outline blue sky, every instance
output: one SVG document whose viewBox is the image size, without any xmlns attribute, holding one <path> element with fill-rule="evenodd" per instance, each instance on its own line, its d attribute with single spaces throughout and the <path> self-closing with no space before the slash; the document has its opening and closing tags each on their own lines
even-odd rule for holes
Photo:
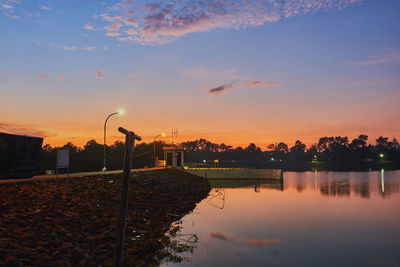
<svg viewBox="0 0 400 267">
<path fill-rule="evenodd" d="M 400 95 L 400 1 L 376 0 L 230 1 L 176 1 L 175 5 L 167 6 L 171 1 L 46 1 L 0 0 L 0 27 L 2 34 L 0 45 L 0 127 L 14 132 L 45 136 L 47 142 L 57 145 L 70 141 L 81 145 L 93 137 L 101 143 L 102 123 L 107 115 L 122 106 L 127 110 L 127 115 L 110 120 L 111 140 L 120 139 L 115 127 L 121 125 L 135 129 L 149 140 L 160 132 L 178 128 L 181 141 L 203 137 L 213 141 L 241 145 L 253 142 L 262 146 L 282 140 L 291 144 L 298 138 L 310 145 L 323 135 L 347 135 L 352 138 L 361 133 L 370 134 L 370 141 L 380 135 L 392 136 L 399 134 L 400 128 L 397 123 L 400 112 L 397 101 Z"/>
</svg>

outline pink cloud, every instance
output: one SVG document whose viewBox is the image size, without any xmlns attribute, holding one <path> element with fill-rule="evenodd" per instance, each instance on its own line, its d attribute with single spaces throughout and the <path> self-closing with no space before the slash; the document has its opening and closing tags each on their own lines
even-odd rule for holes
<svg viewBox="0 0 400 267">
<path fill-rule="evenodd" d="M 120 30 L 119 29 L 122 25 L 123 24 L 116 22 L 118 23 L 114 23 L 110 25 L 104 27 L 105 30 L 110 32 L 111 30 L 111 32 L 116 31 Z"/>
<path fill-rule="evenodd" d="M 259 86 L 263 87 L 266 86 L 270 86 L 274 87 L 280 84 L 278 83 L 280 82 L 266 82 L 256 81 L 252 81 L 250 82 L 246 82 L 240 85 L 240 87 L 252 87 Z"/>
<path fill-rule="evenodd" d="M 3 3 L 1 7 L 4 9 L 14 9 L 14 7 L 6 3 L 4 5 Z"/>
<path fill-rule="evenodd" d="M 106 70 L 103 69 L 99 69 L 101 70 L 95 71 L 96 75 L 96 78 L 101 79 L 105 78 L 105 75 L 102 73 Z"/>
<path fill-rule="evenodd" d="M 40 9 L 43 10 L 47 10 L 45 11 L 52 10 L 52 8 L 45 6 L 41 6 Z"/>
<path fill-rule="evenodd" d="M 83 48 L 84 50 L 91 51 L 97 50 L 97 47 L 93 46 L 85 46 L 87 47 Z"/>
<path fill-rule="evenodd" d="M 63 49 L 66 50 L 72 51 L 77 49 L 78 47 L 77 46 L 73 46 L 69 47 L 68 46 L 64 46 Z"/>
<path fill-rule="evenodd" d="M 131 19 L 126 19 L 128 20 L 124 20 L 124 22 L 126 25 L 137 26 L 138 26 L 139 22 L 137 20 Z"/>
<path fill-rule="evenodd" d="M 258 0 L 250 1 L 244 0 L 232 1 L 234 0 L 194 1 L 189 1 L 178 4 L 173 1 L 167 1 L 155 0 L 150 4 L 144 4 L 134 1 L 124 0 L 108 8 L 109 13 L 100 15 L 105 21 L 114 23 L 105 27 L 108 32 L 113 31 L 117 31 L 123 26 L 123 32 L 129 35 L 136 35 L 131 39 L 144 44 L 155 43 L 167 43 L 187 34 L 197 32 L 209 31 L 215 29 L 240 29 L 262 25 L 268 22 L 275 22 L 282 19 L 305 14 L 314 13 L 320 10 L 336 9 L 340 10 L 362 2 L 362 0 L 287 0 L 283 2 L 279 0 L 272 0 L 268 1 Z M 126 24 L 122 26 L 119 22 Z M 124 38 L 127 36 L 122 36 L 119 38 Z"/>
<path fill-rule="evenodd" d="M 134 73 L 130 73 L 129 76 L 132 78 L 136 78 L 138 75 Z"/>
<path fill-rule="evenodd" d="M 138 31 L 135 29 L 129 29 L 125 31 L 126 33 L 126 34 L 130 35 L 134 35 L 138 34 Z"/>
<path fill-rule="evenodd" d="M 56 78 L 60 80 L 64 80 L 65 78 L 66 77 L 62 74 L 58 74 L 57 73 Z"/>
<path fill-rule="evenodd" d="M 361 61 L 354 61 L 349 63 L 356 66 L 366 66 L 378 64 L 394 62 L 400 62 L 400 51 L 398 51 L 394 50 L 374 57 L 370 59 Z"/>
<path fill-rule="evenodd" d="M 62 74 L 61 73 L 54 75 L 52 73 L 48 73 L 47 76 L 47 78 L 45 74 L 43 74 L 38 76 L 39 79 L 52 79 L 54 77 L 60 80 L 64 80 L 65 78 L 66 77 Z"/>
<path fill-rule="evenodd" d="M 109 16 L 106 14 L 101 14 L 100 17 L 104 20 L 109 22 L 113 22 L 115 19 L 113 17 Z"/>
<path fill-rule="evenodd" d="M 105 35 L 108 36 L 113 37 L 118 36 L 122 35 L 121 34 L 117 32 L 109 32 Z"/>
<path fill-rule="evenodd" d="M 94 31 L 95 29 L 94 28 L 91 24 L 87 24 L 86 25 L 85 24 L 83 28 L 85 28 L 83 29 Z"/>
</svg>

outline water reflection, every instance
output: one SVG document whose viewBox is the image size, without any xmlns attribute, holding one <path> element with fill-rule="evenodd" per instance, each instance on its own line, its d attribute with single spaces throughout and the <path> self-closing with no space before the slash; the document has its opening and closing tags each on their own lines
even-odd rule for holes
<svg viewBox="0 0 400 267">
<path fill-rule="evenodd" d="M 397 175 L 395 175 L 396 171 L 387 172 L 388 177 L 385 177 L 385 172 L 383 169 L 379 172 L 327 172 L 314 172 L 312 181 L 311 182 L 309 173 L 293 173 L 287 172 L 284 177 L 285 189 L 286 190 L 294 188 L 300 193 L 304 190 L 318 190 L 323 196 L 334 197 L 348 197 L 353 194 L 354 195 L 366 199 L 370 198 L 372 194 L 378 194 L 384 198 L 400 192 L 400 182 Z"/>
<path fill-rule="evenodd" d="M 225 205 L 225 191 L 222 187 L 221 189 L 213 189 L 209 194 L 209 196 L 207 200 L 207 203 L 211 206 L 218 209 L 223 209 Z"/>
<path fill-rule="evenodd" d="M 206 266 L 241 266 L 250 264 L 254 266 L 398 266 L 400 262 L 400 255 L 397 250 L 400 245 L 400 214 L 398 210 L 400 203 L 400 171 L 381 171 L 379 172 L 305 172 L 301 173 L 289 172 L 284 174 L 284 181 L 241 180 L 210 180 L 213 188 L 208 198 L 202 201 L 191 214 L 184 217 L 172 237 L 176 255 L 175 261 L 164 262 L 163 265 Z"/>
<path fill-rule="evenodd" d="M 393 174 L 393 172 L 389 172 L 386 182 L 385 179 L 385 171 L 382 169 L 380 173 L 374 172 L 355 173 L 347 172 L 321 172 L 313 171 L 312 180 L 309 172 L 300 173 L 286 172 L 283 181 L 255 179 L 221 179 L 209 180 L 212 187 L 221 189 L 228 188 L 247 188 L 252 187 L 255 193 L 260 193 L 263 189 L 270 190 L 278 190 L 283 191 L 295 188 L 298 193 L 302 193 L 305 190 L 318 190 L 323 196 L 332 197 L 348 197 L 353 194 L 362 198 L 367 199 L 371 197 L 371 194 L 379 193 L 380 197 L 388 197 L 392 194 L 400 192 L 400 182 Z M 216 191 L 212 195 L 209 204 L 220 208 L 224 205 L 225 192 Z"/>
</svg>

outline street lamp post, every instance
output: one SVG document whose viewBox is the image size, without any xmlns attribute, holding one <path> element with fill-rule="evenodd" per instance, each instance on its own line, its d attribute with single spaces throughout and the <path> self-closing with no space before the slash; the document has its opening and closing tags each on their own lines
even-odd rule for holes
<svg viewBox="0 0 400 267">
<path fill-rule="evenodd" d="M 156 159 L 155 154 L 156 154 L 155 150 L 156 152 L 155 146 L 155 142 L 157 138 L 161 136 L 164 137 L 166 136 L 165 133 L 163 133 L 161 134 L 156 136 L 153 141 L 153 154 L 154 166 L 156 166 Z"/>
<path fill-rule="evenodd" d="M 124 110 L 122 109 L 121 109 L 117 112 L 115 112 L 109 115 L 106 119 L 104 125 L 104 148 L 103 167 L 102 171 L 106 171 L 107 170 L 106 165 L 106 126 L 108 119 L 112 116 L 117 114 L 122 115 L 124 114 Z"/>
</svg>

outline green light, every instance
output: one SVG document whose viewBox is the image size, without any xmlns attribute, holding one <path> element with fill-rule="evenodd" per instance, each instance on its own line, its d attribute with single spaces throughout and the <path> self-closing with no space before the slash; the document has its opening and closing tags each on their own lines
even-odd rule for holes
<svg viewBox="0 0 400 267">
<path fill-rule="evenodd" d="M 379 156 L 380 158 L 384 158 L 384 154 L 380 154 Z"/>
</svg>

